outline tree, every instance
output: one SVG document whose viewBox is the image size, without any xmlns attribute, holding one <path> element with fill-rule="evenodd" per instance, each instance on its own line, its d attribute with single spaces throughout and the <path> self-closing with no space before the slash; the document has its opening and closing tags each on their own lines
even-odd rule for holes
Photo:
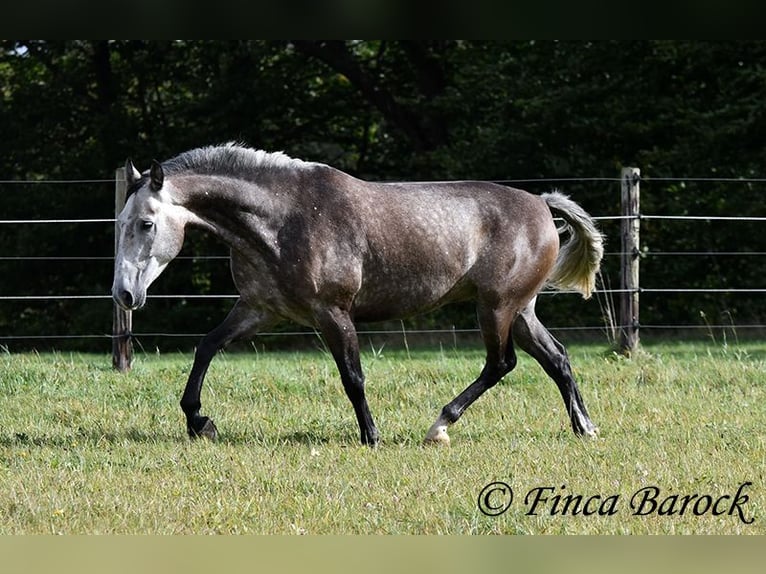
<svg viewBox="0 0 766 574">
<path fill-rule="evenodd" d="M 762 103 L 766 85 L 765 42 L 682 42 L 660 41 L 597 42 L 361 41 L 2 41 L 0 49 L 0 180 L 109 179 L 128 156 L 141 167 L 193 147 L 232 140 L 334 165 L 357 176 L 375 180 L 616 177 L 623 164 L 642 167 L 642 206 L 646 213 L 764 215 L 758 187 L 712 182 L 662 181 L 658 178 L 701 177 L 750 177 L 762 175 L 762 135 L 766 117 Z M 66 185 L 0 185 L 1 219 L 50 217 L 100 218 L 112 215 L 111 183 Z M 107 293 L 111 279 L 110 263 L 37 263 L 0 260 L 0 295 L 27 293 Z M 0 256 L 110 256 L 113 230 L 107 226 L 0 226 Z M 766 250 L 755 227 L 643 222 L 642 242 L 650 251 Z M 108 332 L 109 310 L 62 301 L 37 304 L 0 302 L 0 333 L 91 331 L 95 323 Z M 646 259 L 643 277 L 654 285 L 760 285 L 759 265 L 731 265 L 719 258 Z M 705 308 L 710 317 L 725 310 L 755 322 L 766 316 L 764 298 L 716 296 L 644 297 L 643 319 L 667 324 Z M 153 292 L 224 292 L 232 288 L 225 264 L 190 260 L 171 267 Z M 219 320 L 229 302 L 195 305 L 192 314 L 176 301 L 155 301 L 156 314 L 141 317 L 145 330 L 202 332 Z M 563 189 L 594 214 L 618 213 L 618 184 L 568 182 Z M 561 324 L 599 322 L 598 305 L 573 310 L 566 298 L 546 299 L 543 312 Z M 415 324 L 473 324 L 473 311 L 458 306 Z M 192 233 L 185 255 L 223 251 L 211 238 Z M 552 184 L 524 183 L 531 192 L 547 191 Z M 606 259 L 606 270 L 617 284 L 615 259 Z M 610 223 L 602 226 L 616 237 Z M 607 249 L 617 250 L 615 238 Z"/>
</svg>

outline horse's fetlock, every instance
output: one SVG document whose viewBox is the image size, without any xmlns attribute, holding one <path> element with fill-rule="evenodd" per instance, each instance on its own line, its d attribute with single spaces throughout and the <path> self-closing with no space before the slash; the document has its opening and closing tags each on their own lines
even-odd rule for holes
<svg viewBox="0 0 766 574">
<path fill-rule="evenodd" d="M 362 444 L 367 446 L 374 447 L 378 445 L 380 440 L 379 434 L 377 429 L 372 429 L 371 431 L 363 432 L 361 438 Z"/>
<path fill-rule="evenodd" d="M 197 401 L 189 403 L 185 403 L 183 400 L 180 402 L 180 406 L 183 412 L 187 417 L 187 419 L 191 419 L 199 417 L 199 412 L 201 408 L 201 402 Z"/>
<path fill-rule="evenodd" d="M 456 406 L 450 405 L 445 405 L 442 410 L 440 418 L 450 424 L 455 423 L 460 417 L 462 413 Z"/>
</svg>

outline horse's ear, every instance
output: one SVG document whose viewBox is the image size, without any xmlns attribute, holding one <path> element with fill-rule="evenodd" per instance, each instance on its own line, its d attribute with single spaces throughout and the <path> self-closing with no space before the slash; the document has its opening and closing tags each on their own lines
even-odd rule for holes
<svg viewBox="0 0 766 574">
<path fill-rule="evenodd" d="M 157 160 L 153 160 L 150 170 L 150 186 L 153 191 L 159 191 L 162 187 L 164 179 L 164 175 L 163 170 L 161 164 Z"/>
<path fill-rule="evenodd" d="M 139 171 L 135 168 L 130 158 L 127 158 L 125 166 L 125 171 L 126 179 L 128 186 L 130 186 L 140 179 L 141 175 Z"/>
</svg>

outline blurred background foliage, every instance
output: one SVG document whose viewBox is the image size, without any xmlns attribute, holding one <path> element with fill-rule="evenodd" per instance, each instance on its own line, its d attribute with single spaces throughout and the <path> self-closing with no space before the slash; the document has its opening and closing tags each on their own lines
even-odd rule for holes
<svg viewBox="0 0 766 574">
<path fill-rule="evenodd" d="M 334 165 L 358 177 L 376 180 L 618 178 L 623 165 L 642 168 L 642 212 L 651 214 L 764 216 L 764 184 L 686 180 L 763 177 L 766 80 L 766 42 L 600 41 L 596 42 L 514 41 L 71 41 L 3 40 L 0 53 L 0 219 L 110 218 L 114 212 L 113 184 L 108 181 L 129 156 L 143 170 L 152 158 L 166 159 L 189 148 L 234 140 L 259 148 Z M 0 296 L 108 294 L 111 282 L 113 237 L 111 224 L 0 225 Z M 651 257 L 655 251 L 766 251 L 763 223 L 673 222 L 642 222 L 643 287 L 763 287 L 763 257 L 746 256 Z M 40 301 L 0 301 L 0 336 L 111 333 L 110 301 L 54 300 Z M 714 322 L 763 323 L 766 303 L 763 295 L 719 294 L 647 294 L 642 297 L 642 322 L 652 324 L 700 324 L 701 313 Z M 205 333 L 222 319 L 232 300 L 152 300 L 148 311 L 136 315 L 136 332 Z M 154 286 L 153 293 L 232 293 L 226 260 L 191 259 L 178 260 Z M 597 181 L 531 182 L 516 185 L 537 193 L 558 186 L 596 216 L 619 214 L 619 181 Z M 584 303 L 570 294 L 543 299 L 539 313 L 551 326 L 603 325 L 606 298 Z M 459 305 L 407 322 L 407 328 L 475 327 L 472 306 Z M 226 249 L 208 236 L 191 232 L 183 256 L 226 255 Z M 618 289 L 618 256 L 605 259 L 605 282 Z M 110 341 L 50 341 L 50 345 L 109 349 Z M 609 253 L 619 251 L 618 225 L 606 221 Z M 89 261 L 12 258 L 98 257 Z M 14 346 L 46 346 L 46 341 L 14 341 Z M 86 180 L 81 183 L 11 183 L 27 181 Z M 195 339 L 175 339 L 165 345 L 189 346 Z"/>
</svg>

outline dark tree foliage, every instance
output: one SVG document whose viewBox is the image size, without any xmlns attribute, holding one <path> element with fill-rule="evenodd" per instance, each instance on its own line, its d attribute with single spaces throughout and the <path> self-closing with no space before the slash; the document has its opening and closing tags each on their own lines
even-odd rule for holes
<svg viewBox="0 0 766 574">
<path fill-rule="evenodd" d="M 0 219 L 107 218 L 113 216 L 113 185 L 107 181 L 129 156 L 141 167 L 193 147 L 232 140 L 337 166 L 357 176 L 374 180 L 590 178 L 616 178 L 624 165 L 642 168 L 642 212 L 671 215 L 764 215 L 763 184 L 689 180 L 703 178 L 763 178 L 763 135 L 766 131 L 766 42 L 714 42 L 637 41 L 621 42 L 330 41 L 75 41 L 4 40 L 0 48 L 0 181 L 89 180 L 83 183 L 0 183 Z M 114 236 L 110 224 L 33 225 L 0 225 L 0 296 L 109 294 Z M 649 287 L 763 287 L 763 260 L 753 256 L 652 256 L 653 251 L 766 251 L 763 223 L 681 222 L 642 222 L 642 285 Z M 0 301 L 0 336 L 110 333 L 110 301 Z M 701 311 L 709 322 L 760 323 L 766 319 L 766 302 L 762 295 L 722 294 L 642 295 L 642 322 L 653 324 L 699 324 Z M 203 333 L 220 321 L 232 301 L 158 300 L 151 301 L 153 312 L 136 315 L 136 331 Z M 152 289 L 154 294 L 233 292 L 225 260 L 182 259 L 175 263 Z M 619 213 L 619 182 L 602 181 L 515 184 L 537 193 L 558 186 L 597 216 Z M 582 303 L 569 295 L 544 298 L 540 312 L 548 323 L 561 326 L 602 325 L 604 300 Z M 414 327 L 474 327 L 472 307 L 459 305 L 407 323 Z M 206 235 L 191 233 L 183 255 L 225 254 L 225 248 Z M 613 288 L 619 285 L 617 257 L 605 259 L 605 279 Z M 610 253 L 620 250 L 616 224 L 604 223 Z M 12 257 L 98 257 L 91 261 L 16 260 Z M 108 349 L 108 344 L 88 340 L 81 345 Z"/>
</svg>

